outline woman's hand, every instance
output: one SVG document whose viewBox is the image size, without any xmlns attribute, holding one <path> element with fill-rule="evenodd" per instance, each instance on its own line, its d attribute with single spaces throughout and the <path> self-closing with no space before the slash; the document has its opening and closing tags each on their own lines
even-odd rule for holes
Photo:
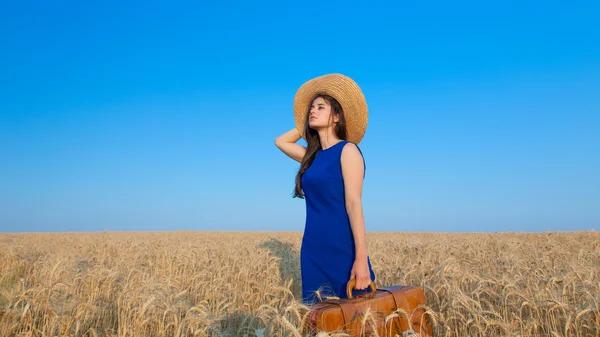
<svg viewBox="0 0 600 337">
<path fill-rule="evenodd" d="M 370 271 L 368 265 L 367 258 L 357 258 L 354 262 L 351 273 L 351 279 L 354 278 L 356 283 L 354 289 L 363 290 L 369 287 L 371 280 L 370 275 Z"/>
</svg>

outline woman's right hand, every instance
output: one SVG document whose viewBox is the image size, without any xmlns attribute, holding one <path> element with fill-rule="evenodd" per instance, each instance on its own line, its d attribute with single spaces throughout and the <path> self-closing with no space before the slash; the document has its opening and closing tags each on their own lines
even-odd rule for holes
<svg viewBox="0 0 600 337">
<path fill-rule="evenodd" d="M 301 137 L 300 133 L 296 127 L 292 129 L 277 137 L 276 136 L 275 142 L 276 146 L 284 153 L 291 158 L 299 162 L 301 162 L 306 152 L 306 148 L 301 145 L 296 143 Z"/>
</svg>

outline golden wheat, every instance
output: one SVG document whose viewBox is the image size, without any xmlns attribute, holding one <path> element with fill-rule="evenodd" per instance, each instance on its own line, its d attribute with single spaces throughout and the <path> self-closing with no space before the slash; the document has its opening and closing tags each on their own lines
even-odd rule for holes
<svg viewBox="0 0 600 337">
<path fill-rule="evenodd" d="M 104 233 L 54 233 L 0 234 L 0 336 L 88 336 L 92 337 L 165 336 L 302 336 L 300 327 L 307 318 L 307 308 L 299 301 L 301 290 L 299 263 L 300 233 L 160 232 Z M 428 301 L 423 308 L 433 324 L 435 336 L 600 336 L 600 235 L 595 232 L 528 234 L 368 233 L 368 242 L 377 285 L 407 284 L 423 287 Z M 370 315 L 365 315 L 363 324 L 370 324 Z M 401 309 L 392 315 L 405 315 Z"/>
</svg>

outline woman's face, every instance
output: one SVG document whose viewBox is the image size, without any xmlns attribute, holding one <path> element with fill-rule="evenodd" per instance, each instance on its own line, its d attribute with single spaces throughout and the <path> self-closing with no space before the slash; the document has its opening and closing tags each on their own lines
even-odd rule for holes
<svg viewBox="0 0 600 337">
<path fill-rule="evenodd" d="M 309 115 L 309 126 L 314 129 L 325 128 L 331 125 L 331 107 L 328 101 L 319 96 L 318 98 L 314 100 L 310 108 Z M 337 117 L 336 115 L 333 120 L 334 123 Z"/>
</svg>

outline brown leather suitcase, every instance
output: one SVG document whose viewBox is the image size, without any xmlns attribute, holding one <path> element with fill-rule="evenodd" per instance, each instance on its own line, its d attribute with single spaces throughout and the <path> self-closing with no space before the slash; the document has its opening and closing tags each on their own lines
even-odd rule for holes
<svg viewBox="0 0 600 337">
<path fill-rule="evenodd" d="M 303 325 L 304 334 L 318 333 L 322 331 L 330 333 L 341 332 L 354 336 L 367 336 L 376 331 L 379 336 L 394 337 L 398 335 L 399 337 L 413 336 L 432 337 L 432 327 L 423 307 L 419 306 L 426 304 L 424 292 L 421 288 L 405 285 L 394 285 L 386 287 L 376 288 L 373 282 L 369 285 L 372 291 L 352 298 L 352 289 L 356 282 L 353 278 L 347 285 L 347 299 L 336 299 L 319 302 L 312 306 Z"/>
</svg>

